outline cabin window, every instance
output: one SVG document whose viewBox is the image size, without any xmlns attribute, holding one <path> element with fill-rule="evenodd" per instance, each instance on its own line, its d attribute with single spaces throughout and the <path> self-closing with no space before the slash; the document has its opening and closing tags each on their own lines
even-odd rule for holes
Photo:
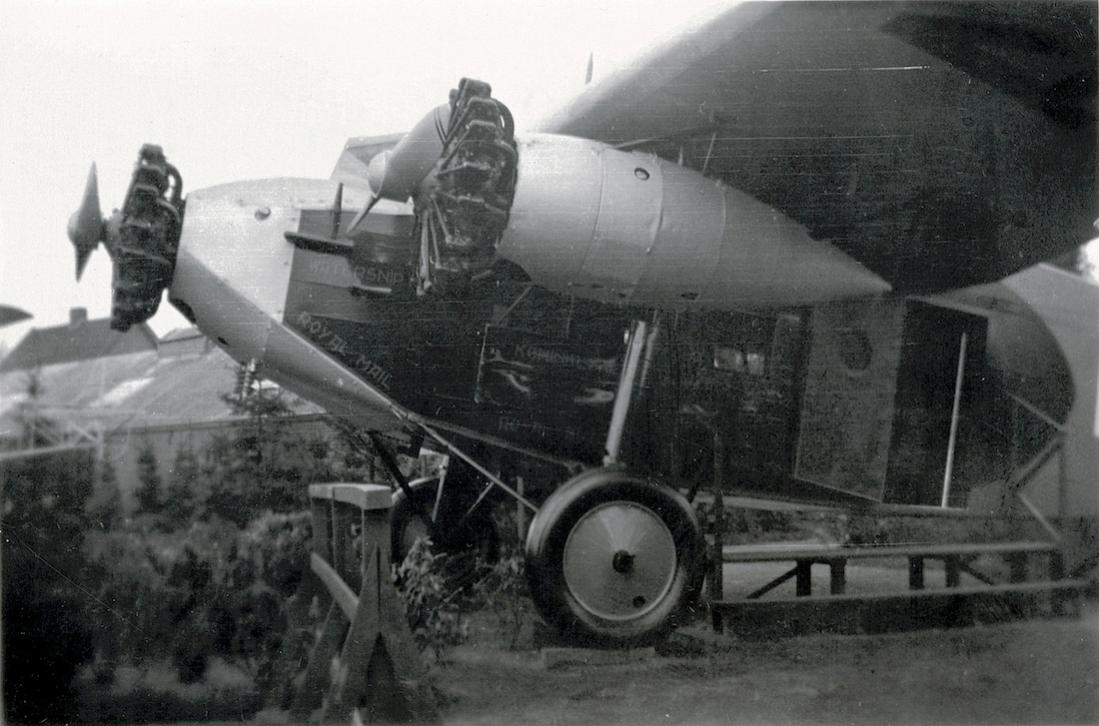
<svg viewBox="0 0 1099 726">
<path fill-rule="evenodd" d="M 714 348 L 713 365 L 715 369 L 756 376 L 765 376 L 767 357 L 762 351 L 730 346 L 716 345 Z"/>
</svg>

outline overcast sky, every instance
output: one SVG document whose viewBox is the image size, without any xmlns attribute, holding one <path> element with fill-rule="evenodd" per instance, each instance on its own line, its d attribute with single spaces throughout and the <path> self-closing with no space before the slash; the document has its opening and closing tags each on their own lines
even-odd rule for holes
<svg viewBox="0 0 1099 726">
<path fill-rule="evenodd" d="M 538 2 L 454 0 L 399 2 L 380 0 L 296 2 L 253 1 L 179 2 L 0 0 L 0 302 L 25 308 L 35 318 L 0 330 L 0 343 L 14 344 L 32 326 L 43 327 L 65 322 L 70 307 L 85 306 L 93 318 L 110 315 L 110 261 L 103 249 L 94 254 L 79 285 L 74 280 L 74 254 L 65 234 L 67 219 L 79 201 L 91 161 L 98 163 L 101 206 L 106 215 L 121 202 L 138 149 L 143 142 L 159 143 L 183 176 L 185 191 L 228 181 L 276 176 L 328 177 L 347 137 L 403 131 L 440 102 L 463 75 L 487 80 L 524 128 L 581 90 L 589 52 L 594 52 L 597 79 L 698 15 L 712 12 L 713 0 L 659 0 Z M 161 334 L 184 322 L 166 303 L 151 324 Z"/>
<path fill-rule="evenodd" d="M 284 2 L 263 1 L 179 2 L 0 0 L 0 301 L 33 313 L 35 319 L 0 330 L 0 340 L 12 346 L 29 328 L 65 323 L 70 307 L 85 306 L 92 317 L 107 317 L 110 309 L 110 260 L 103 249 L 96 250 L 79 285 L 74 281 L 74 254 L 65 234 L 67 219 L 79 202 L 91 161 L 97 162 L 102 211 L 106 214 L 121 203 L 138 150 L 143 142 L 159 143 L 182 174 L 185 191 L 234 180 L 279 176 L 328 177 L 347 137 L 406 130 L 431 108 L 443 102 L 462 75 L 487 80 L 524 128 L 581 90 L 589 52 L 594 52 L 597 78 L 712 5 L 712 0 L 601 2 L 432 1 Z M 185 322 L 166 302 L 151 323 L 160 334 Z"/>
</svg>

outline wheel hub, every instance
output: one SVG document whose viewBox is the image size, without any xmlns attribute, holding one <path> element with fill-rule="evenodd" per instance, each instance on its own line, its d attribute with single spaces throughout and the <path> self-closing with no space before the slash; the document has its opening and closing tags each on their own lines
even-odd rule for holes
<svg viewBox="0 0 1099 726">
<path fill-rule="evenodd" d="M 614 554 L 612 561 L 612 567 L 616 572 L 625 574 L 631 570 L 635 557 L 636 556 L 623 550 L 620 550 Z"/>
<path fill-rule="evenodd" d="M 566 586 L 579 605 L 598 617 L 610 620 L 626 620 L 641 616 L 658 606 L 671 589 L 677 568 L 677 557 L 674 539 L 667 526 L 657 514 L 644 505 L 629 501 L 611 501 L 595 507 L 580 517 L 569 534 L 564 547 L 563 570 Z"/>
</svg>

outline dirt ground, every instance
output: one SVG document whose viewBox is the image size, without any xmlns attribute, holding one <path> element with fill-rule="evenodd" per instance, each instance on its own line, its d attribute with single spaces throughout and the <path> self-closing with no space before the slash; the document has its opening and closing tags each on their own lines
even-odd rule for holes
<svg viewBox="0 0 1099 726">
<path fill-rule="evenodd" d="M 590 724 L 636 726 L 647 724 L 928 724 L 951 723 L 1012 724 L 1099 723 L 1099 604 L 1089 603 L 1081 617 L 889 635 L 822 635 L 752 640 L 715 635 L 702 625 L 685 628 L 672 637 L 673 655 L 657 655 L 639 663 L 616 665 L 570 665 L 547 670 L 538 651 L 507 652 L 496 633 L 475 633 L 472 643 L 454 650 L 449 664 L 435 668 L 435 684 L 448 701 L 441 712 L 445 724 L 468 726 L 479 724 Z"/>
</svg>

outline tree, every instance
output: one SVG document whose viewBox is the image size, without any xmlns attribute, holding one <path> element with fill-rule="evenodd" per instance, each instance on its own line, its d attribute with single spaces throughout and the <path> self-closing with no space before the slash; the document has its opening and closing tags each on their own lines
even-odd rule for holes
<svg viewBox="0 0 1099 726">
<path fill-rule="evenodd" d="M 200 476 L 199 460 L 194 450 L 189 446 L 183 446 L 177 450 L 163 508 L 168 526 L 174 528 L 181 527 L 194 517 L 200 506 L 197 495 L 196 486 Z"/>
<path fill-rule="evenodd" d="M 118 525 L 122 519 L 122 507 L 121 494 L 118 483 L 116 470 L 110 458 L 105 454 L 96 467 L 96 481 L 93 494 L 88 503 L 88 513 L 92 526 L 98 526 L 101 530 L 109 531 Z"/>
<path fill-rule="evenodd" d="M 45 392 L 45 388 L 39 370 L 33 369 L 27 372 L 24 386 L 25 400 L 16 410 L 16 418 L 20 431 L 21 448 L 39 448 L 55 444 L 58 436 L 59 426 L 56 422 L 41 413 L 41 400 Z"/>
<path fill-rule="evenodd" d="M 162 484 L 157 457 L 151 444 L 146 444 L 142 449 L 138 458 L 138 487 L 135 493 L 138 503 L 139 511 L 145 513 L 159 513 L 161 508 L 161 494 L 160 489 Z"/>
<path fill-rule="evenodd" d="M 300 429 L 288 425 L 291 411 L 278 387 L 263 384 L 253 366 L 240 369 L 237 391 L 222 397 L 244 420 L 229 433 L 215 437 L 208 449 L 204 474 L 208 479 L 211 492 L 207 500 L 207 512 L 243 525 L 264 511 L 291 512 L 303 509 L 308 505 L 307 484 L 329 479 L 331 475 L 328 442 L 319 436 L 303 435 Z"/>
<path fill-rule="evenodd" d="M 87 582 L 90 570 L 81 550 L 89 520 L 85 507 L 93 488 L 93 463 L 87 450 L 68 450 L 45 455 L 32 453 L 0 462 L 3 502 L 2 552 L 3 588 L 3 685 L 5 717 L 19 723 L 56 723 L 73 718 L 72 678 L 93 653 L 92 632 L 86 615 L 91 607 Z M 53 423 L 36 413 L 24 420 L 24 440 L 31 440 Z M 31 397 L 40 396 L 40 387 Z"/>
</svg>

